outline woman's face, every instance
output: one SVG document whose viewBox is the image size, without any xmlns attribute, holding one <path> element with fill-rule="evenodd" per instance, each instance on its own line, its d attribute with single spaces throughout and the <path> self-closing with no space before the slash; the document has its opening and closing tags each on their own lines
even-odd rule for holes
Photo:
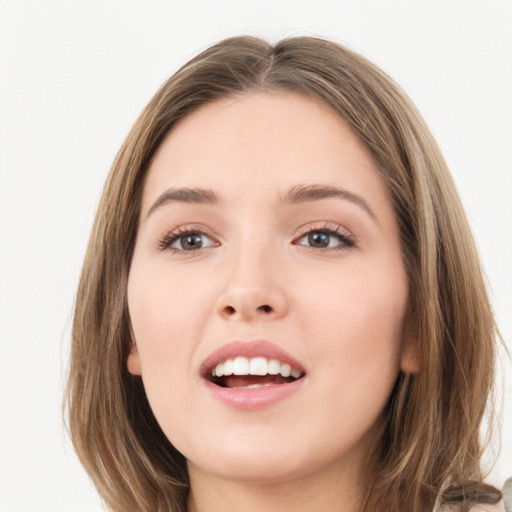
<svg viewBox="0 0 512 512">
<path fill-rule="evenodd" d="M 402 333 L 409 295 L 397 225 L 385 185 L 372 158 L 340 118 L 328 106 L 308 97 L 292 93 L 258 93 L 209 103 L 180 122 L 165 139 L 151 164 L 144 190 L 139 230 L 129 279 L 128 301 L 135 342 L 127 361 L 130 373 L 141 375 L 152 410 L 168 439 L 188 458 L 189 470 L 224 478 L 263 482 L 300 478 L 332 470 L 353 471 L 371 442 L 373 431 L 401 368 L 407 372 L 416 370 L 412 344 Z"/>
</svg>

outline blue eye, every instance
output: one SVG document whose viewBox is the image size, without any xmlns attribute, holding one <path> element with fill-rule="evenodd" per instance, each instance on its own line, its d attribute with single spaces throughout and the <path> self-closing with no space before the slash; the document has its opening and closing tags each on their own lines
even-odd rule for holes
<svg viewBox="0 0 512 512">
<path fill-rule="evenodd" d="M 354 244 L 352 237 L 347 233 L 340 232 L 338 228 L 333 229 L 331 228 L 323 228 L 316 230 L 312 230 L 301 236 L 298 241 L 297 244 L 319 249 L 344 249 L 352 247 Z"/>
<path fill-rule="evenodd" d="M 182 251 L 191 252 L 215 245 L 215 243 L 213 239 L 204 233 L 197 231 L 180 231 L 169 233 L 160 243 L 160 249 L 171 249 L 177 251 Z"/>
</svg>

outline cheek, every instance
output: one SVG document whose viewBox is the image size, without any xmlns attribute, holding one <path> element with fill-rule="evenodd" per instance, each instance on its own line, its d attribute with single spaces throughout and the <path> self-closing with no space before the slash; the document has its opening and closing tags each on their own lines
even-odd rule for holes
<svg viewBox="0 0 512 512">
<path fill-rule="evenodd" d="M 401 272 L 373 273 L 366 269 L 350 268 L 340 276 L 323 280 L 325 285 L 316 287 L 309 283 L 309 292 L 303 296 L 308 299 L 303 303 L 301 314 L 303 330 L 316 338 L 314 349 L 317 356 L 330 368 L 355 382 L 363 375 L 367 378 L 374 379 L 377 372 L 384 379 L 394 379 L 398 371 L 402 338 L 402 329 L 407 302 L 407 288 Z"/>
<path fill-rule="evenodd" d="M 181 419 L 193 413 L 193 402 L 190 391 L 186 386 L 191 377 L 193 357 L 202 335 L 202 328 L 210 303 L 208 290 L 188 275 L 186 279 L 183 274 L 171 273 L 168 266 L 146 266 L 138 267 L 133 265 L 128 284 L 128 303 L 134 336 L 140 360 L 142 378 L 147 397 L 157 419 L 167 432 L 179 431 Z M 174 414 L 177 409 L 181 414 Z"/>
<path fill-rule="evenodd" d="M 327 400 L 331 405 L 326 423 L 344 425 L 346 437 L 355 440 L 376 423 L 390 395 L 399 373 L 403 322 L 408 290 L 392 279 L 387 280 L 381 276 L 374 280 L 368 272 L 354 271 L 345 276 L 344 280 L 309 295 L 302 315 L 303 329 L 313 341 L 311 348 L 315 355 L 311 360 L 315 362 L 314 373 L 320 381 L 319 385 L 326 391 Z M 350 411 L 351 422 L 346 422 L 346 412 Z"/>
<path fill-rule="evenodd" d="M 128 303 L 133 332 L 141 360 L 143 375 L 145 367 L 151 370 L 151 374 L 156 376 L 160 374 L 168 380 L 169 366 L 173 366 L 173 374 L 187 371 L 195 341 L 200 338 L 202 319 L 211 307 L 211 295 L 204 283 L 196 282 L 190 276 L 184 277 L 183 273 L 172 273 L 166 265 L 145 266 L 142 269 L 134 265 L 130 274 L 128 286 Z"/>
</svg>

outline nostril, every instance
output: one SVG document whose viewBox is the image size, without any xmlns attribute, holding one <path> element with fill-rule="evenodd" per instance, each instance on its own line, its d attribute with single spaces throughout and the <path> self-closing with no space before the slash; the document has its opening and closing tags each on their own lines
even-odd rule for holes
<svg viewBox="0 0 512 512">
<path fill-rule="evenodd" d="M 222 314 L 228 317 L 232 317 L 238 314 L 244 317 L 247 316 L 251 316 L 252 314 L 250 310 L 243 307 L 239 308 L 234 307 L 230 305 L 225 305 L 222 309 Z M 274 311 L 273 307 L 267 304 L 257 306 L 256 310 L 252 310 L 253 313 L 262 313 L 266 314 L 271 313 Z"/>
</svg>

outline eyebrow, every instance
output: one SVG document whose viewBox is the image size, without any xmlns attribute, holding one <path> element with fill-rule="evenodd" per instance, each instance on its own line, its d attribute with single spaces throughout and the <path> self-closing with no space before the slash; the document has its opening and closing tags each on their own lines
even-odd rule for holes
<svg viewBox="0 0 512 512">
<path fill-rule="evenodd" d="M 376 217 L 373 211 L 365 200 L 360 196 L 344 189 L 330 185 L 314 185 L 297 185 L 288 190 L 281 198 L 281 202 L 287 204 L 294 204 L 325 199 L 332 198 L 339 198 L 347 200 L 362 208 L 364 210 L 376 221 Z"/>
<path fill-rule="evenodd" d="M 171 188 L 162 193 L 152 205 L 149 210 L 146 217 L 148 217 L 158 208 L 169 203 L 176 202 L 202 204 L 218 204 L 220 200 L 219 196 L 211 190 L 199 188 Z"/>
<path fill-rule="evenodd" d="M 296 185 L 292 187 L 284 194 L 280 197 L 280 202 L 284 204 L 297 204 L 331 198 L 339 198 L 347 200 L 362 208 L 376 221 L 376 216 L 366 201 L 358 195 L 344 189 L 330 185 L 312 184 L 314 185 Z M 162 193 L 151 206 L 147 214 L 146 218 L 150 216 L 156 209 L 166 204 L 174 202 L 215 205 L 220 203 L 220 197 L 211 189 L 195 188 L 171 188 Z"/>
</svg>

